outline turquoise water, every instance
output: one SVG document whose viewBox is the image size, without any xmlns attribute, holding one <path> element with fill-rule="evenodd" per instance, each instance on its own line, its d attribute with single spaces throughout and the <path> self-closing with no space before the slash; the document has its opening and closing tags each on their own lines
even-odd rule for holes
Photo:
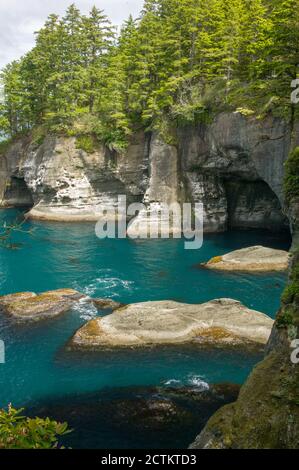
<svg viewBox="0 0 299 470">
<path fill-rule="evenodd" d="M 24 291 L 40 292 L 58 288 L 74 288 L 93 297 L 107 297 L 126 303 L 141 301 L 171 299 L 182 302 L 199 303 L 221 297 L 229 297 L 240 300 L 246 305 L 274 317 L 286 279 L 283 274 L 272 273 L 264 275 L 227 274 L 197 269 L 196 264 L 238 248 L 259 244 L 280 248 L 289 248 L 289 240 L 281 235 L 258 232 L 236 232 L 205 236 L 203 248 L 197 251 L 184 250 L 184 243 L 180 240 L 133 241 L 129 240 L 99 240 L 95 237 L 93 224 L 67 224 L 28 222 L 26 227 L 34 229 L 33 235 L 17 234 L 14 241 L 22 243 L 22 248 L 18 250 L 0 249 L 0 294 Z M 173 379 L 183 384 L 195 384 L 202 380 L 209 383 L 222 382 L 242 383 L 260 357 L 241 353 L 230 353 L 223 351 L 204 351 L 194 348 L 168 348 L 83 355 L 79 354 L 71 355 L 65 353 L 64 346 L 76 330 L 87 320 L 101 314 L 92 307 L 80 306 L 74 310 L 57 319 L 34 325 L 17 325 L 4 316 L 0 315 L 0 339 L 5 341 L 6 351 L 6 364 L 0 366 L 0 403 L 3 407 L 10 401 L 16 406 L 26 406 L 41 400 L 45 401 L 94 392 L 107 388 L 126 387 L 142 385 L 164 385 Z M 15 218 L 16 211 L 1 211 L 0 219 Z"/>
</svg>

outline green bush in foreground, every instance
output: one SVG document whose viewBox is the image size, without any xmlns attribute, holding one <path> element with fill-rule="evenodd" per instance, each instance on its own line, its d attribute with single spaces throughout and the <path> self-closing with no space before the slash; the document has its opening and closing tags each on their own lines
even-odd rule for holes
<svg viewBox="0 0 299 470">
<path fill-rule="evenodd" d="M 36 418 L 32 419 L 21 415 L 24 409 L 16 410 L 9 404 L 8 410 L 0 409 L 0 449 L 54 449 L 59 447 L 58 438 L 70 432 L 67 423 L 58 423 L 47 418 L 46 419 Z"/>
</svg>

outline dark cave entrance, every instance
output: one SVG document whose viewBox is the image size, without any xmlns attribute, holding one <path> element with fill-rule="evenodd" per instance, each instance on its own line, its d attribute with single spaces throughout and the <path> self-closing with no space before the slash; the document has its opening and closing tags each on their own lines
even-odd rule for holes
<svg viewBox="0 0 299 470">
<path fill-rule="evenodd" d="M 33 207 L 34 203 L 31 192 L 28 187 L 23 177 L 17 177 L 13 176 L 7 184 L 5 191 L 4 196 L 5 205 L 9 207 Z"/>
<path fill-rule="evenodd" d="M 228 217 L 228 230 L 242 230 L 257 229 L 268 230 L 272 232 L 280 232 L 290 237 L 290 226 L 288 218 L 283 212 L 281 204 L 277 196 L 265 181 L 260 180 L 256 181 L 249 181 L 237 179 L 223 181 L 226 193 Z"/>
</svg>

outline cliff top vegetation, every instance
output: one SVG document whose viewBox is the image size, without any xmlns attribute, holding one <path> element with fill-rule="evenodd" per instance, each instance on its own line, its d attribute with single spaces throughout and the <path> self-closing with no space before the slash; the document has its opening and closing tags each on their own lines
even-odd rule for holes
<svg viewBox="0 0 299 470">
<path fill-rule="evenodd" d="M 0 107 L 0 134 L 10 137 L 38 128 L 38 142 L 48 131 L 76 135 L 93 134 L 103 142 L 117 149 L 124 148 L 131 133 L 136 129 L 158 129 L 166 134 L 169 128 L 184 124 L 209 121 L 216 111 L 236 110 L 246 115 L 262 116 L 270 112 L 293 120 L 296 110 L 290 104 L 291 82 L 298 77 L 299 48 L 298 0 L 151 0 L 145 0 L 140 17 L 136 19 L 129 17 L 118 35 L 103 11 L 94 7 L 88 16 L 82 15 L 73 3 L 62 18 L 54 14 L 50 15 L 42 28 L 36 35 L 36 45 L 24 57 L 7 65 L 1 73 L 3 97 Z"/>
</svg>

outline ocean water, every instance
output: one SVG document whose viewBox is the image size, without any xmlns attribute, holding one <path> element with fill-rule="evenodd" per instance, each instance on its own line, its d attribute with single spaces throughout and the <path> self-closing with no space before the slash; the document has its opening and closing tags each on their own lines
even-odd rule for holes
<svg viewBox="0 0 299 470">
<path fill-rule="evenodd" d="M 232 274 L 212 272 L 196 267 L 199 263 L 232 250 L 258 244 L 278 248 L 289 248 L 290 241 L 285 235 L 256 231 L 206 235 L 202 249 L 195 251 L 185 250 L 183 240 L 100 240 L 95 237 L 94 224 L 68 224 L 28 222 L 25 227 L 35 229 L 31 235 L 20 233 L 15 235 L 14 242 L 23 244 L 17 251 L 0 248 L 0 295 L 24 291 L 40 292 L 60 288 L 73 288 L 93 297 L 105 297 L 126 303 L 143 301 L 172 299 L 180 302 L 199 303 L 222 297 L 228 297 L 240 300 L 246 305 L 274 317 L 279 305 L 280 297 L 286 281 L 285 274 L 270 273 L 261 275 Z M 105 314 L 83 303 L 70 312 L 58 318 L 38 324 L 19 325 L 0 314 L 0 339 L 5 342 L 6 363 L 0 366 L 0 406 L 5 406 L 11 402 L 15 406 L 33 407 L 38 403 L 68 402 L 69 397 L 79 397 L 109 389 L 112 396 L 115 389 L 143 386 L 166 386 L 176 384 L 202 387 L 203 383 L 231 382 L 242 384 L 261 356 L 243 352 L 209 351 L 184 347 L 121 351 L 71 355 L 65 352 L 65 345 L 77 329 L 87 320 Z M 18 211 L 0 211 L 0 220 L 13 220 Z M 98 445 L 104 447 L 109 445 L 112 436 L 105 442 L 105 434 Z M 113 440 L 115 447 L 123 445 L 120 437 Z M 84 442 L 94 445 L 94 440 L 88 441 L 88 432 Z"/>
</svg>

